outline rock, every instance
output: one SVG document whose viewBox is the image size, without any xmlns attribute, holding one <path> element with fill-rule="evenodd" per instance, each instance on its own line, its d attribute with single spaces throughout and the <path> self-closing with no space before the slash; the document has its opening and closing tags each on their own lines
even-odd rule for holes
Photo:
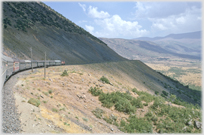
<svg viewBox="0 0 204 135">
<path fill-rule="evenodd" d="M 110 82 L 109 84 L 112 86 L 114 85 Z"/>
<path fill-rule="evenodd" d="M 115 130 L 112 128 L 111 128 L 110 127 L 111 131 Z"/>
<path fill-rule="evenodd" d="M 186 124 L 190 126 L 191 124 L 192 126 L 192 119 Z"/>
<path fill-rule="evenodd" d="M 40 97 L 44 98 L 41 94 Z"/>
<path fill-rule="evenodd" d="M 86 95 L 83 95 L 82 98 L 85 99 L 86 99 Z"/>
<path fill-rule="evenodd" d="M 198 129 L 202 128 L 202 123 L 198 121 L 194 121 L 195 127 Z"/>
<path fill-rule="evenodd" d="M 88 76 L 91 76 L 89 73 Z"/>
<path fill-rule="evenodd" d="M 82 80 L 83 83 L 84 81 L 84 79 L 80 79 Z"/>
<path fill-rule="evenodd" d="M 172 103 L 170 102 L 167 104 L 170 106 L 172 106 Z"/>
<path fill-rule="evenodd" d="M 186 131 L 187 127 L 185 126 L 182 130 Z"/>
<path fill-rule="evenodd" d="M 145 112 L 145 110 L 143 109 L 140 111 Z"/>
</svg>

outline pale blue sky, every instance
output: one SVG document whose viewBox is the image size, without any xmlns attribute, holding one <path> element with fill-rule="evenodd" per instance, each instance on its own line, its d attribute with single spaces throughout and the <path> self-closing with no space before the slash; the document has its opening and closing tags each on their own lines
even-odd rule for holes
<svg viewBox="0 0 204 135">
<path fill-rule="evenodd" d="M 148 37 L 165 36 L 169 34 L 183 33 L 190 32 L 199 31 L 202 29 L 201 22 L 202 17 L 201 2 L 72 2 L 66 1 L 60 2 L 50 1 L 52 2 L 45 1 L 44 3 L 67 18 L 73 22 L 86 30 L 92 34 L 97 37 L 116 38 L 124 38 L 128 39 L 140 37 Z"/>
</svg>

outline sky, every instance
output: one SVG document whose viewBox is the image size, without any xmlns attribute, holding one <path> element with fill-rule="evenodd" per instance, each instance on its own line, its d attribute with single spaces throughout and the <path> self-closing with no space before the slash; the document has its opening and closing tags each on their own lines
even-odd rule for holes
<svg viewBox="0 0 204 135">
<path fill-rule="evenodd" d="M 140 1 L 130 2 L 132 1 L 127 2 L 123 1 L 119 2 L 96 2 L 92 1 L 88 2 L 78 2 L 64 1 L 60 2 L 54 1 L 49 2 L 47 1 L 42 1 L 47 5 L 67 18 L 93 35 L 97 37 L 116 38 L 121 38 L 130 39 L 140 37 L 152 37 L 165 36 L 169 34 L 174 34 L 191 32 L 200 31 L 202 30 L 202 3 L 200 2 L 144 2 Z"/>
</svg>

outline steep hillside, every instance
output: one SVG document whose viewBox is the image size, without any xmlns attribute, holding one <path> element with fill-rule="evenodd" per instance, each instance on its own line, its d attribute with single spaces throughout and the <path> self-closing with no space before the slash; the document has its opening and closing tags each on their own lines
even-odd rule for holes
<svg viewBox="0 0 204 135">
<path fill-rule="evenodd" d="M 81 28 L 47 6 L 41 2 L 3 2 L 3 23 L 4 27 L 3 32 L 3 47 L 4 53 L 10 56 L 15 57 L 21 59 L 30 59 L 30 49 L 32 46 L 33 59 L 44 59 L 44 53 L 46 50 L 47 59 L 58 59 L 65 60 L 67 64 L 78 64 L 96 62 L 110 61 L 114 61 L 125 60 L 112 50 L 103 42 Z"/>
<path fill-rule="evenodd" d="M 200 123 L 201 119 L 202 113 L 199 107 L 181 102 L 181 98 L 188 102 L 192 102 L 196 103 L 202 94 L 197 91 L 193 91 L 170 79 L 156 72 L 139 61 L 124 61 L 122 62 L 110 62 L 94 64 L 73 65 L 54 67 L 50 67 L 46 70 L 48 74 L 46 80 L 43 76 L 43 69 L 35 69 L 34 72 L 28 71 L 16 75 L 16 83 L 12 87 L 15 93 L 16 102 L 18 111 L 21 113 L 20 117 L 22 128 L 22 133 L 124 133 L 200 133 L 201 130 L 199 126 L 194 125 L 194 122 Z"/>
</svg>

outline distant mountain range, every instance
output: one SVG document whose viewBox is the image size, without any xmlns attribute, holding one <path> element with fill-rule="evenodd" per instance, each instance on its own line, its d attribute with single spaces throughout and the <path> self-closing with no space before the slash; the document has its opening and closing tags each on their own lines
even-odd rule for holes
<svg viewBox="0 0 204 135">
<path fill-rule="evenodd" d="M 170 59 L 171 58 L 178 58 L 197 59 L 201 59 L 201 31 L 197 31 L 197 32 L 186 33 L 178 34 L 171 34 L 164 37 L 157 37 L 153 38 L 143 37 L 132 39 L 127 39 L 107 38 L 98 38 L 100 39 L 104 42 L 110 47 L 122 56 L 129 59 L 137 59 L 145 61 L 150 61 L 159 59 L 164 58 Z"/>
<path fill-rule="evenodd" d="M 135 38 L 133 39 L 142 40 L 151 41 L 164 39 L 168 38 L 175 39 L 201 39 L 201 31 L 198 31 L 194 32 L 187 33 L 175 34 L 170 34 L 166 36 L 162 37 L 153 37 L 155 38 L 143 37 Z"/>
</svg>

